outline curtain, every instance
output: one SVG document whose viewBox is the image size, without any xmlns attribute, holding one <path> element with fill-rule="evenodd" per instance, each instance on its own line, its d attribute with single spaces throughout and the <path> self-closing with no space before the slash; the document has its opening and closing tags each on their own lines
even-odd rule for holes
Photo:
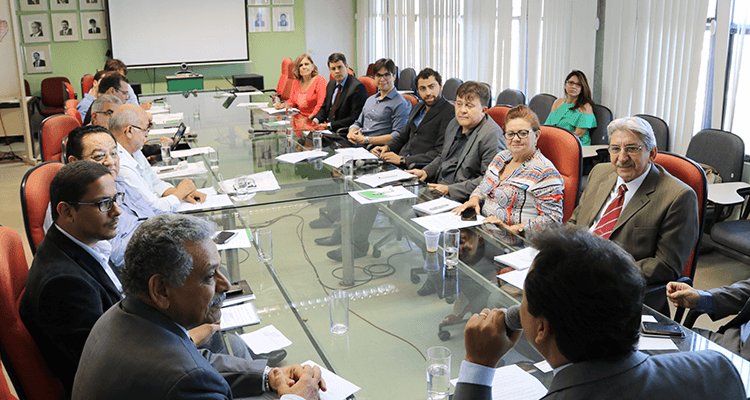
<svg viewBox="0 0 750 400">
<path fill-rule="evenodd" d="M 750 135 L 744 130 L 750 120 L 742 110 L 737 110 L 737 105 L 746 105 L 750 103 L 750 94 L 745 90 L 738 90 L 739 87 L 745 88 L 750 87 L 750 67 L 744 65 L 744 74 L 740 74 L 743 70 L 743 61 L 748 62 L 750 56 L 743 52 L 750 24 L 749 4 L 736 1 L 732 12 L 729 45 L 729 52 L 730 56 L 728 69 L 729 73 L 726 78 L 726 86 L 724 115 L 722 129 L 732 131 L 736 123 L 737 127 L 737 134 L 743 137 L 743 139 L 750 139 Z M 746 140 L 746 153 L 748 150 L 748 144 Z"/>
</svg>

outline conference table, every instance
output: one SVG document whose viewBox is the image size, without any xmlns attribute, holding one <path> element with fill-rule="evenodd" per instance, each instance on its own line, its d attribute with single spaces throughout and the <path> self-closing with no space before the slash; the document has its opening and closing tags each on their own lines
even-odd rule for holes
<svg viewBox="0 0 750 400">
<path fill-rule="evenodd" d="M 436 198 L 436 194 L 421 182 L 403 181 L 402 186 L 416 197 L 362 206 L 355 203 L 349 191 L 365 187 L 340 176 L 339 171 L 317 160 L 295 164 L 279 163 L 275 157 L 280 154 L 310 149 L 311 144 L 305 139 L 289 141 L 283 131 L 260 136 L 248 134 L 249 128 L 262 129 L 268 121 L 278 119 L 244 107 L 222 108 L 225 99 L 212 90 L 184 96 L 177 94 L 154 94 L 153 98 L 167 96 L 172 112 L 181 109 L 196 135 L 193 145 L 215 147 L 219 157 L 218 167 L 193 180 L 204 186 L 219 189 L 218 181 L 238 175 L 272 170 L 280 186 L 279 190 L 258 193 L 251 200 L 234 202 L 231 206 L 195 211 L 194 215 L 214 221 L 220 229 L 239 229 L 247 233 L 260 228 L 272 230 L 273 259 L 260 262 L 258 248 L 251 237 L 252 247 L 221 251 L 223 265 L 228 271 L 230 281 L 246 280 L 256 295 L 254 302 L 261 318 L 261 323 L 225 331 L 225 335 L 250 333 L 272 325 L 291 341 L 281 366 L 312 361 L 360 387 L 353 397 L 359 399 L 422 399 L 426 397 L 426 349 L 435 346 L 445 346 L 452 352 L 451 377 L 456 378 L 465 355 L 462 324 L 441 325 L 444 318 L 453 312 L 455 304 L 470 305 L 467 311 L 477 312 L 486 305 L 505 308 L 520 303 L 523 291 L 496 278 L 497 271 L 503 267 L 493 260 L 494 256 L 515 251 L 526 246 L 525 239 L 507 232 L 475 227 L 461 230 L 484 245 L 465 249 L 455 271 L 446 271 L 442 259 L 442 248 L 436 253 L 425 252 L 423 228 L 411 219 L 419 215 L 411 206 Z M 330 235 L 334 229 L 310 229 L 309 222 L 317 219 L 322 207 L 341 210 L 344 249 L 351 245 L 351 236 L 360 228 L 353 217 L 359 207 L 378 207 L 379 215 L 369 236 L 370 245 L 389 235 L 395 238 L 383 245 L 377 258 L 370 252 L 364 258 L 352 259 L 351 254 L 339 263 L 327 257 L 326 252 L 334 247 L 318 246 L 313 239 Z M 514 349 L 501 359 L 501 365 L 517 365 L 549 388 L 552 372 L 544 372 L 534 365 L 544 360 L 522 336 Z M 750 388 L 750 363 L 685 328 L 686 337 L 671 339 L 680 351 L 711 349 L 725 353 L 737 367 L 746 385 Z M 343 334 L 331 334 L 327 294 L 335 289 L 347 289 L 350 295 L 349 330 Z M 421 297 L 417 292 L 428 278 L 437 289 L 435 293 Z M 666 317 L 644 306 L 644 314 L 653 315 L 658 322 L 669 321 Z M 331 153 L 342 141 L 328 141 L 323 145 Z M 200 122 L 196 125 L 193 114 L 197 106 L 200 110 Z M 206 154 L 190 158 L 210 164 Z"/>
</svg>

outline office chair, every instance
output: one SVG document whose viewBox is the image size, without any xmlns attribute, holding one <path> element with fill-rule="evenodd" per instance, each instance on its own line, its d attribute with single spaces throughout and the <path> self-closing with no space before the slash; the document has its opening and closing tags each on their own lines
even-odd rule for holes
<svg viewBox="0 0 750 400">
<path fill-rule="evenodd" d="M 74 91 L 71 84 L 69 82 L 65 81 L 63 83 L 62 81 L 64 94 L 66 101 L 69 99 L 73 99 L 73 100 L 77 98 L 77 96 Z"/>
<path fill-rule="evenodd" d="M 514 89 L 506 89 L 499 93 L 496 100 L 496 106 L 500 105 L 507 106 L 512 108 L 518 105 L 526 105 L 526 96 L 522 91 Z"/>
<path fill-rule="evenodd" d="M 61 161 L 61 150 L 60 145 L 62 138 L 68 135 L 74 128 L 82 126 L 78 119 L 70 115 L 53 115 L 42 121 L 42 126 L 39 140 L 40 148 L 40 153 L 42 161 Z"/>
<path fill-rule="evenodd" d="M 505 129 L 504 125 L 506 114 L 510 111 L 511 107 L 503 105 L 498 105 L 487 110 L 487 114 L 504 130 Z"/>
<path fill-rule="evenodd" d="M 368 94 L 368 97 L 373 95 L 377 93 L 377 87 L 374 79 L 368 76 L 362 76 L 358 78 L 363 84 L 364 84 Z"/>
<path fill-rule="evenodd" d="M 463 81 L 457 78 L 450 78 L 444 83 L 442 94 L 447 100 L 455 103 L 456 97 L 456 92 L 458 88 L 463 82 Z"/>
<path fill-rule="evenodd" d="M 37 96 L 32 96 L 32 94 L 29 82 L 25 78 L 24 81 L 25 95 L 32 98 L 27 102 L 29 116 L 33 115 L 34 107 L 40 112 L 40 104 L 41 99 Z"/>
<path fill-rule="evenodd" d="M 647 121 L 651 126 L 654 132 L 656 140 L 657 148 L 661 151 L 665 152 L 669 151 L 669 141 L 670 141 L 668 124 L 662 119 L 658 117 L 652 115 L 644 114 L 637 114 L 636 117 L 639 117 Z"/>
<path fill-rule="evenodd" d="M 68 98 L 63 88 L 64 87 L 63 82 L 69 82 L 67 78 L 63 77 L 51 77 L 43 80 L 41 86 L 41 97 L 43 108 L 39 109 L 43 115 L 47 116 L 64 113 L 64 101 Z"/>
<path fill-rule="evenodd" d="M 21 400 L 54 400 L 64 398 L 64 391 L 62 385 L 51 373 L 44 362 L 36 344 L 21 320 L 19 312 L 20 299 L 25 289 L 26 278 L 29 268 L 25 257 L 21 238 L 13 229 L 6 227 L 0 227 L 0 323 L 4 327 L 0 331 L 0 354 L 12 383 Z"/>
<path fill-rule="evenodd" d="M 50 201 L 49 194 L 49 187 L 52 180 L 55 175 L 64 165 L 57 161 L 49 161 L 38 165 L 28 171 L 23 177 L 20 188 L 20 193 L 22 212 L 26 233 L 29 245 L 33 254 L 35 254 L 36 249 L 45 236 L 45 232 L 43 226 L 47 208 Z"/>
<path fill-rule="evenodd" d="M 561 175 L 564 181 L 563 200 L 563 223 L 569 219 L 578 203 L 580 192 L 580 185 L 582 174 L 582 146 L 579 138 L 574 134 L 564 129 L 558 127 L 545 125 L 540 127 L 541 132 L 538 140 L 537 147 L 542 154 L 551 161 Z"/>
<path fill-rule="evenodd" d="M 609 144 L 607 130 L 607 128 L 614 118 L 611 110 L 605 106 L 596 104 L 592 107 L 597 124 L 597 127 L 589 130 L 589 134 L 592 145 L 605 145 Z"/>
<path fill-rule="evenodd" d="M 531 98 L 529 102 L 529 107 L 538 117 L 541 124 L 545 123 L 550 112 L 552 106 L 557 98 L 550 94 L 544 93 L 540 93 Z"/>
<path fill-rule="evenodd" d="M 374 77 L 374 63 L 370 63 L 367 68 L 365 76 L 372 77 Z"/>
<path fill-rule="evenodd" d="M 73 99 L 68 99 L 65 102 L 64 110 L 65 108 L 65 114 L 76 118 L 81 126 L 83 123 L 80 114 L 76 108 L 79 103 L 79 100 Z"/>
<path fill-rule="evenodd" d="M 82 92 L 81 90 L 82 98 L 86 94 L 92 89 L 94 81 L 94 75 L 90 74 L 86 74 L 82 76 L 81 81 L 81 86 Z"/>
<path fill-rule="evenodd" d="M 397 86 L 397 90 L 412 91 L 416 96 L 417 90 L 415 81 L 416 73 L 413 68 L 406 68 L 401 71 L 398 79 Z"/>
<path fill-rule="evenodd" d="M 407 94 L 403 94 L 403 97 L 408 100 L 411 104 L 412 107 L 414 107 L 418 102 L 419 101 L 415 96 Z"/>
</svg>

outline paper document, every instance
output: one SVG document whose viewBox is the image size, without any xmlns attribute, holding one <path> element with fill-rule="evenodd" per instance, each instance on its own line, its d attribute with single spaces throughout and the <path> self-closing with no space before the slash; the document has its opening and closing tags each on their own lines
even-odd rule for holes
<svg viewBox="0 0 750 400">
<path fill-rule="evenodd" d="M 231 329 L 249 325 L 259 324 L 261 321 L 257 308 L 254 302 L 248 302 L 239 305 L 231 306 L 222 308 L 221 321 L 221 330 Z"/>
<path fill-rule="evenodd" d="M 534 364 L 534 366 L 542 372 L 544 373 L 548 373 L 553 371 L 553 369 L 550 365 L 548 361 L 544 360 L 542 361 Z"/>
<path fill-rule="evenodd" d="M 367 185 L 371 187 L 377 187 L 382 185 L 415 178 L 415 175 L 411 174 L 397 168 L 396 170 L 386 171 L 363 176 L 355 179 L 356 182 Z"/>
<path fill-rule="evenodd" d="M 339 168 L 343 165 L 342 156 L 347 155 L 352 156 L 353 160 L 364 159 L 378 159 L 378 157 L 363 148 L 349 148 L 345 149 L 337 149 L 336 154 L 326 159 L 322 162 L 335 168 Z"/>
<path fill-rule="evenodd" d="M 644 322 L 650 322 L 657 323 L 657 321 L 655 317 L 651 315 L 642 315 L 642 317 L 641 321 Z"/>
<path fill-rule="evenodd" d="M 308 365 L 312 367 L 316 366 L 320 368 L 322 378 L 326 381 L 327 391 L 324 392 L 319 391 L 320 400 L 343 400 L 354 393 L 356 393 L 361 388 L 310 360 L 300 364 L 304 366 Z"/>
<path fill-rule="evenodd" d="M 168 113 L 169 109 L 163 106 L 158 106 L 152 105 L 150 109 L 145 111 L 153 115 L 155 114 L 159 114 Z"/>
<path fill-rule="evenodd" d="M 178 123 L 182 121 L 184 113 L 180 112 L 181 113 L 168 113 L 158 114 L 151 116 L 153 117 L 152 121 L 154 125 L 160 125 L 174 123 Z"/>
<path fill-rule="evenodd" d="M 538 400 L 547 394 L 547 389 L 539 380 L 516 365 L 510 365 L 496 369 L 492 385 L 492 400 Z M 450 382 L 455 386 L 459 379 L 454 379 Z"/>
<path fill-rule="evenodd" d="M 255 354 L 265 354 L 289 346 L 293 343 L 287 338 L 276 328 L 272 324 L 252 332 L 240 335 L 240 336 Z"/>
<path fill-rule="evenodd" d="M 283 114 L 287 113 L 285 108 L 278 109 L 278 110 L 273 107 L 261 107 L 260 109 L 268 114 L 274 115 L 277 114 Z M 290 113 L 295 114 L 300 112 L 297 108 L 292 108 Z"/>
<path fill-rule="evenodd" d="M 269 106 L 269 102 L 242 102 L 244 103 L 240 103 L 235 107 L 259 108 L 266 108 Z"/>
<path fill-rule="evenodd" d="M 165 179 L 206 174 L 208 171 L 205 166 L 205 163 L 199 161 L 181 165 L 158 166 L 152 167 L 152 168 L 160 179 Z"/>
<path fill-rule="evenodd" d="M 463 221 L 460 215 L 453 214 L 452 212 L 443 212 L 445 213 L 412 218 L 413 221 L 428 230 L 443 231 L 453 228 L 458 229 L 481 225 L 484 217 L 480 215 L 477 215 L 477 221 Z"/>
<path fill-rule="evenodd" d="M 671 338 L 667 337 L 659 337 L 644 335 L 641 334 L 639 337 L 638 350 L 678 350 L 677 345 L 673 342 Z"/>
<path fill-rule="evenodd" d="M 494 260 L 500 263 L 511 267 L 517 270 L 527 269 L 530 267 L 539 251 L 531 247 L 528 247 L 517 251 L 506 254 L 495 256 Z"/>
<path fill-rule="evenodd" d="M 280 120 L 276 121 L 266 122 L 262 124 L 266 127 L 274 128 L 278 128 L 288 126 L 290 125 L 290 122 L 285 120 Z"/>
<path fill-rule="evenodd" d="M 413 208 L 415 210 L 425 214 L 432 215 L 450 211 L 462 204 L 446 197 L 442 197 L 437 199 L 422 203 L 414 205 Z"/>
<path fill-rule="evenodd" d="M 510 284 L 522 290 L 523 290 L 525 280 L 529 270 L 527 268 L 522 270 L 515 270 L 501 274 L 498 274 L 497 277 Z"/>
<path fill-rule="evenodd" d="M 246 229 L 237 229 L 233 230 L 227 230 L 230 232 L 236 232 L 237 234 L 232 238 L 228 241 L 223 244 L 217 244 L 216 246 L 219 251 L 229 249 L 252 248 L 252 245 L 248 237 Z"/>
<path fill-rule="evenodd" d="M 371 204 L 388 201 L 412 198 L 418 197 L 412 192 L 406 189 L 402 186 L 391 186 L 386 188 L 376 189 L 369 189 L 351 192 L 348 193 L 360 204 Z"/>
<path fill-rule="evenodd" d="M 255 183 L 255 187 L 250 188 L 249 193 L 254 193 L 262 191 L 272 191 L 281 189 L 272 171 L 263 171 L 249 176 Z M 235 179 L 228 179 L 220 182 L 219 183 L 220 190 L 224 193 L 231 194 L 237 193 L 234 187 Z"/>
<path fill-rule="evenodd" d="M 231 93 L 227 92 L 216 95 L 216 97 L 229 97 L 233 95 L 237 97 L 247 96 L 262 95 L 263 95 L 263 93 L 259 91 L 254 91 L 250 92 L 239 92 Z"/>
<path fill-rule="evenodd" d="M 229 207 L 234 206 L 228 195 L 224 194 L 219 195 L 208 195 L 206 199 L 203 203 L 199 203 L 193 204 L 182 201 L 174 212 L 179 212 L 194 211 L 213 208 Z"/>
<path fill-rule="evenodd" d="M 329 152 L 312 150 L 313 151 L 306 151 L 289 153 L 280 155 L 276 157 L 277 161 L 294 164 L 301 162 L 327 156 Z"/>
<path fill-rule="evenodd" d="M 171 127 L 167 128 L 152 129 L 149 133 L 149 137 L 168 137 L 172 138 L 178 130 L 178 127 Z M 190 133 L 190 127 L 186 127 L 185 134 Z"/>
<path fill-rule="evenodd" d="M 171 152 L 171 158 L 183 158 L 202 154 L 206 154 L 211 153 L 216 151 L 210 147 L 197 147 L 199 148 L 194 148 L 182 150 L 175 150 Z"/>
</svg>

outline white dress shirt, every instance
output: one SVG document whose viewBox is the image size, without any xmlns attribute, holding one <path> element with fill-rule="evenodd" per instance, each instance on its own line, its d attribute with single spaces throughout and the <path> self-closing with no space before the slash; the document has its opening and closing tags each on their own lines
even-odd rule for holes
<svg viewBox="0 0 750 400">
<path fill-rule="evenodd" d="M 118 152 L 120 159 L 120 176 L 156 208 L 166 211 L 174 211 L 180 203 L 180 199 L 173 195 L 162 197 L 162 194 L 173 186 L 159 179 L 146 158 L 139 149 L 132 156 L 118 143 Z"/>
</svg>

